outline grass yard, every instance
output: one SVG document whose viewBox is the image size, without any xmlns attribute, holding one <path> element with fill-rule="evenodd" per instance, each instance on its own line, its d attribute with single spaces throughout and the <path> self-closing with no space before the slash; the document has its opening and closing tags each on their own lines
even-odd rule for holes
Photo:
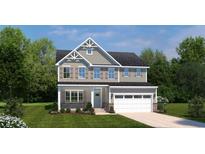
<svg viewBox="0 0 205 154">
<path fill-rule="evenodd" d="M 119 115 L 91 115 L 71 114 L 63 114 L 51 115 L 48 113 L 51 103 L 32 103 L 28 104 L 23 104 L 24 110 L 24 115 L 22 118 L 26 123 L 29 127 L 34 128 L 148 128 L 151 127 L 136 121 L 135 121 Z M 4 104 L 0 102 L 0 113 L 2 113 Z"/>
<path fill-rule="evenodd" d="M 170 103 L 166 105 L 167 112 L 166 114 L 170 115 L 184 118 L 198 121 L 203 122 L 205 122 L 205 118 L 192 118 L 187 115 L 188 108 L 188 104 L 186 103 Z M 205 110 L 205 105 L 204 107 L 204 112 Z"/>
</svg>

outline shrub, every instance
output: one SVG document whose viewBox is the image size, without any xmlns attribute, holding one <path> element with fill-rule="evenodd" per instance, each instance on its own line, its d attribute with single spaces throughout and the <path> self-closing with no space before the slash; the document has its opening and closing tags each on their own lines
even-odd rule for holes
<svg viewBox="0 0 205 154">
<path fill-rule="evenodd" d="M 6 115 L 10 115 L 12 116 L 19 117 L 23 116 L 23 109 L 22 105 L 23 99 L 19 98 L 10 98 L 12 99 L 7 99 L 6 102 L 6 104 L 4 112 Z"/>
<path fill-rule="evenodd" d="M 109 111 L 109 113 L 115 113 L 114 108 L 113 106 L 110 106 Z"/>
<path fill-rule="evenodd" d="M 76 108 L 76 113 L 81 113 L 81 109 L 80 108 Z"/>
<path fill-rule="evenodd" d="M 26 122 L 24 122 L 19 118 L 8 115 L 4 115 L 0 116 L 0 128 L 25 128 L 29 127 L 24 123 Z"/>
<path fill-rule="evenodd" d="M 158 96 L 157 99 L 158 101 L 157 106 L 157 110 L 161 113 L 165 113 L 166 111 L 166 104 L 169 103 L 169 100 L 165 97 Z"/>
<path fill-rule="evenodd" d="M 169 103 L 169 101 L 166 97 L 158 96 L 157 99 L 158 103 Z"/>
<path fill-rule="evenodd" d="M 202 117 L 203 115 L 202 116 L 203 112 L 203 107 L 204 99 L 200 97 L 196 97 L 198 96 L 195 97 L 188 102 L 188 114 L 192 117 Z"/>
<path fill-rule="evenodd" d="M 58 106 L 57 102 L 54 102 L 52 105 L 52 111 L 57 111 L 58 110 Z"/>
<path fill-rule="evenodd" d="M 71 111 L 70 107 L 69 109 L 68 107 L 66 110 L 66 113 L 70 113 Z"/>
<path fill-rule="evenodd" d="M 95 115 L 95 111 L 94 108 L 91 108 L 90 110 L 90 114 L 93 115 Z"/>
<path fill-rule="evenodd" d="M 63 108 L 61 108 L 60 112 L 63 113 L 65 113 L 65 109 Z"/>
<path fill-rule="evenodd" d="M 84 108 L 83 107 L 83 111 L 90 111 L 92 109 L 92 105 L 91 102 L 88 102 Z"/>
</svg>

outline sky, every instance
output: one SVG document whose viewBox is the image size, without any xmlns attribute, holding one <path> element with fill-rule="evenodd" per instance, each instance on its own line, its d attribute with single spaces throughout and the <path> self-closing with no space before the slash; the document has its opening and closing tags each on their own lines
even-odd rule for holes
<svg viewBox="0 0 205 154">
<path fill-rule="evenodd" d="M 178 56 L 176 50 L 176 48 L 183 39 L 187 37 L 193 36 L 201 36 L 205 37 L 205 26 L 195 26 L 197 25 L 189 26 L 176 26 L 172 25 L 168 26 L 147 25 L 145 26 L 141 25 L 133 26 L 100 26 L 96 25 L 90 26 L 67 26 L 49 25 L 45 26 L 29 25 L 24 25 L 22 26 L 12 26 L 20 28 L 23 31 L 27 38 L 34 40 L 46 37 L 53 41 L 56 48 L 59 49 L 73 49 L 77 46 L 88 37 L 92 37 L 98 44 L 108 51 L 121 51 L 134 52 L 139 55 L 144 48 L 150 48 L 155 50 L 157 49 L 161 51 L 170 59 Z M 4 28 L 5 26 L 0 26 L 0 30 Z"/>
</svg>

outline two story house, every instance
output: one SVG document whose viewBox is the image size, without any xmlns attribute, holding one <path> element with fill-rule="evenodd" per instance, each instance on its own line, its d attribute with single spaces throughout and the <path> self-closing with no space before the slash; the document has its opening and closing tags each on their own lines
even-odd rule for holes
<svg viewBox="0 0 205 154">
<path fill-rule="evenodd" d="M 153 86 L 147 82 L 147 69 L 149 68 L 135 53 L 129 52 L 111 52 L 106 51 L 97 43 L 93 39 L 89 37 L 74 49 L 72 50 L 57 50 L 56 59 L 57 72 L 58 78 L 58 111 L 62 108 L 80 108 L 84 107 L 86 103 L 90 102 L 94 108 L 103 108 L 108 112 L 111 106 L 113 106 L 115 112 L 150 112 L 156 110 L 157 96 L 157 86 Z"/>
</svg>

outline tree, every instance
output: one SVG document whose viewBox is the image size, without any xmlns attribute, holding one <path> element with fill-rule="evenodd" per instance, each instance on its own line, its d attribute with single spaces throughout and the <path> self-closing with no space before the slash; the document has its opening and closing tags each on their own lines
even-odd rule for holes
<svg viewBox="0 0 205 154">
<path fill-rule="evenodd" d="M 176 78 L 179 80 L 176 80 L 176 83 L 179 89 L 181 94 L 181 98 L 185 100 L 183 101 L 187 101 L 192 98 L 196 96 L 204 97 L 205 99 L 205 66 L 204 64 L 200 64 L 195 62 L 196 63 L 184 63 L 176 73 Z"/>
<path fill-rule="evenodd" d="M 42 100 L 40 101 L 52 101 L 56 99 L 56 85 L 57 79 L 56 79 L 55 58 L 55 49 L 53 45 L 52 41 L 49 40 L 45 38 L 43 39 L 37 40 L 31 43 L 29 49 L 29 50 L 26 55 L 24 66 L 26 72 L 27 86 L 26 84 L 27 90 L 27 101 L 29 102 Z"/>
<path fill-rule="evenodd" d="M 191 99 L 188 103 L 188 114 L 192 117 L 202 117 L 203 115 L 203 109 L 204 99 L 200 97 L 195 97 Z"/>
<path fill-rule="evenodd" d="M 158 50 L 154 51 L 153 50 L 149 48 L 150 49 L 144 49 L 141 54 L 141 56 L 140 56 L 143 61 L 150 66 L 150 69 L 148 69 L 148 81 L 153 84 L 159 86 L 158 90 L 158 94 L 164 97 L 167 97 L 170 101 L 174 101 L 174 89 L 172 83 L 170 71 L 170 65 L 166 57 L 163 53 L 163 52 Z"/>
<path fill-rule="evenodd" d="M 25 91 L 24 88 L 23 83 L 25 83 L 24 72 L 23 68 L 24 56 L 27 50 L 27 49 L 29 42 L 21 31 L 22 30 L 15 28 L 7 27 L 0 31 L 0 86 L 1 84 L 0 89 L 1 94 L 0 95 L 3 98 L 9 98 L 12 92 L 12 96 L 15 96 L 22 97 Z"/>
<path fill-rule="evenodd" d="M 205 40 L 204 38 L 199 36 L 200 37 L 194 37 L 196 38 L 191 37 L 187 38 L 181 42 L 177 48 L 177 52 L 179 55 L 181 59 L 181 62 L 185 63 L 188 62 L 192 62 L 205 63 Z"/>
</svg>

